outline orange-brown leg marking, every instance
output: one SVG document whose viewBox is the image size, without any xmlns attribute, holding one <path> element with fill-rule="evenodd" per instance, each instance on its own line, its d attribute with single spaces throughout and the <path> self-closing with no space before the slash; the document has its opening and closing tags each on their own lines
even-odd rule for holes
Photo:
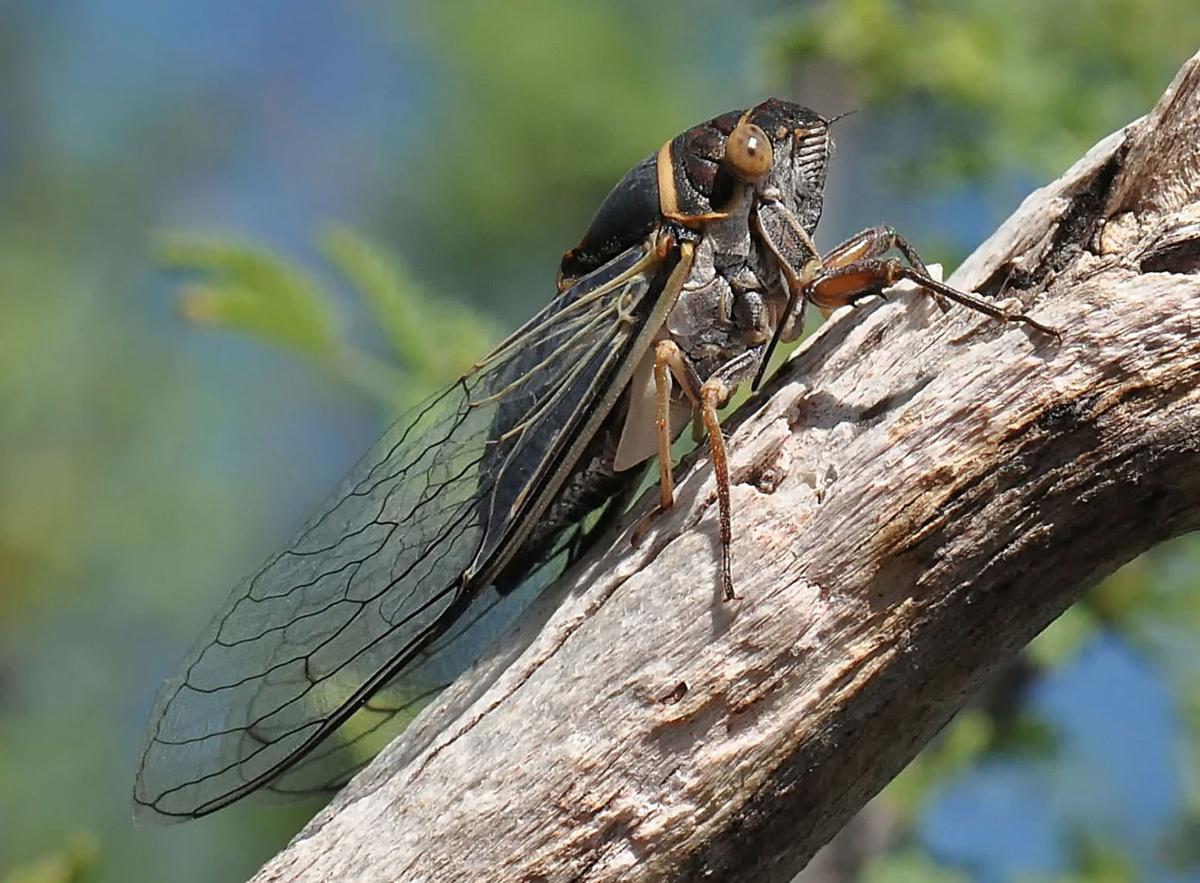
<svg viewBox="0 0 1200 883">
<path fill-rule="evenodd" d="M 929 278 L 928 269 L 914 247 L 891 227 L 885 225 L 866 229 L 832 249 L 823 257 L 822 262 L 826 270 L 832 272 L 839 270 L 880 263 L 879 259 L 894 248 L 899 251 L 906 261 L 924 278 Z M 939 292 L 929 291 L 943 312 L 949 309 L 949 304 Z"/>
<path fill-rule="evenodd" d="M 702 419 L 709 437 L 710 451 L 717 487 L 721 551 L 721 579 L 725 600 L 741 599 L 733 589 L 731 569 L 731 544 L 732 540 L 730 491 L 727 455 L 717 410 L 728 398 L 730 391 L 723 381 L 711 378 L 702 385 L 700 394 Z"/>
<path fill-rule="evenodd" d="M 658 453 L 660 477 L 660 510 L 667 510 L 673 505 L 673 483 L 671 453 L 670 400 L 671 384 L 668 371 L 672 362 L 678 361 L 680 357 L 678 346 L 671 340 L 661 340 L 656 345 L 654 371 L 656 398 L 656 418 L 658 441 Z"/>
<path fill-rule="evenodd" d="M 893 274 L 887 272 L 888 267 L 880 267 L 875 264 L 886 262 L 873 261 L 863 264 L 853 264 L 823 272 L 810 286 L 810 299 L 821 308 L 834 309 L 871 295 L 877 295 L 885 288 L 894 283 Z"/>
<path fill-rule="evenodd" d="M 826 268 L 835 269 L 875 258 L 880 258 L 893 248 L 900 252 L 908 263 L 924 275 L 928 275 L 927 269 L 916 250 L 908 241 L 889 226 L 877 226 L 862 231 L 829 251 L 821 260 Z"/>
<path fill-rule="evenodd" d="M 887 228 L 877 227 L 864 230 L 830 250 L 822 258 L 822 265 L 829 269 L 836 269 L 864 259 L 881 256 L 889 250 L 892 244 L 889 240 Z"/>
<path fill-rule="evenodd" d="M 673 440 L 670 422 L 670 410 L 671 376 L 677 379 L 684 392 L 694 404 L 697 400 L 695 372 L 686 362 L 677 344 L 670 340 L 660 340 L 656 345 L 655 352 L 654 373 L 656 400 L 656 418 L 660 480 L 660 502 L 658 507 L 647 514 L 635 528 L 631 536 L 632 545 L 638 545 L 650 526 L 653 519 L 674 505 L 671 445 Z"/>
<path fill-rule="evenodd" d="M 1010 313 L 976 295 L 960 291 L 934 279 L 914 267 L 904 266 L 897 258 L 865 260 L 823 273 L 809 287 L 809 298 L 819 306 L 841 306 L 867 296 L 880 294 L 884 289 L 905 278 L 919 286 L 920 290 L 939 301 L 944 298 L 1003 322 L 1019 322 L 1051 336 L 1060 337 L 1060 332 L 1022 313 Z"/>
</svg>

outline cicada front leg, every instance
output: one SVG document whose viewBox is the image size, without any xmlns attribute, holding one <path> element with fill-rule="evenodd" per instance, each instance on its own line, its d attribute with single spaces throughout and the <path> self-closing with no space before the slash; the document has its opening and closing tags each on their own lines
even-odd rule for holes
<svg viewBox="0 0 1200 883">
<path fill-rule="evenodd" d="M 905 279 L 910 280 L 945 306 L 945 301 L 952 301 L 1003 322 L 1019 322 L 1046 334 L 1057 337 L 1059 332 L 1023 313 L 1008 312 L 979 296 L 958 290 L 932 277 L 914 248 L 891 227 L 881 226 L 863 231 L 830 251 L 822 259 L 822 268 L 806 285 L 805 297 L 822 309 L 831 310 L 873 295 L 882 295 L 886 289 Z M 900 252 L 907 264 L 896 258 L 883 257 L 893 249 Z"/>
<path fill-rule="evenodd" d="M 880 225 L 862 231 L 831 250 L 822 259 L 823 275 L 849 268 L 857 268 L 881 258 L 894 249 L 900 252 L 909 265 L 925 278 L 933 278 L 914 247 L 891 227 Z M 949 304 L 940 293 L 930 292 L 943 311 L 949 310 Z M 821 306 L 827 312 L 835 307 Z M 882 294 L 881 288 L 879 292 L 870 292 Z"/>
<path fill-rule="evenodd" d="M 753 379 L 752 389 L 757 390 L 772 355 L 779 344 L 798 340 L 803 334 L 806 293 L 811 282 L 822 271 L 823 261 L 810 235 L 797 218 L 779 200 L 769 200 L 759 205 L 752 216 L 755 232 L 770 253 L 788 288 L 788 299 L 775 325 L 774 332 Z"/>
</svg>

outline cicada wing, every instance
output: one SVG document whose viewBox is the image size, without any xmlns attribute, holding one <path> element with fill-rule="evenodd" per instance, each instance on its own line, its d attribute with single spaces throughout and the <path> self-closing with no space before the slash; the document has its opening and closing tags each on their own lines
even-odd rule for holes
<svg viewBox="0 0 1200 883">
<path fill-rule="evenodd" d="M 478 658 L 480 651 L 511 626 L 561 570 L 566 558 L 565 551 L 549 561 L 513 591 L 503 594 L 489 587 L 453 626 L 421 650 L 403 671 L 366 701 L 337 731 L 266 786 L 273 793 L 285 796 L 307 796 L 337 791 L 412 721 L 419 712 Z M 408 750 L 421 747 L 415 743 Z"/>
<path fill-rule="evenodd" d="M 521 519 L 541 510 L 583 433 L 592 432 L 627 376 L 622 365 L 639 357 L 665 314 L 657 300 L 665 285 L 666 267 L 650 247 L 634 247 L 562 293 L 462 379 L 410 412 L 355 467 L 320 515 L 258 572 L 237 587 L 175 676 L 164 684 L 155 703 L 134 788 L 135 814 L 141 821 L 191 818 L 221 808 L 276 778 L 335 731 L 385 685 L 422 660 L 421 653 L 451 629 L 481 592 L 477 576 L 521 541 Z M 413 695 L 442 684 L 432 675 Z"/>
</svg>

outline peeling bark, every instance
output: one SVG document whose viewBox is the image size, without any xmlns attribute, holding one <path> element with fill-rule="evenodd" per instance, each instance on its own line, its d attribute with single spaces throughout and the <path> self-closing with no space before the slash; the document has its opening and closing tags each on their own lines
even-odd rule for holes
<svg viewBox="0 0 1200 883">
<path fill-rule="evenodd" d="M 638 549 L 629 544 L 630 527 L 654 501 L 643 500 L 618 535 L 571 570 L 514 632 L 432 706 L 254 879 L 259 880 L 789 880 L 958 710 L 989 671 L 1010 657 L 1095 582 L 1143 551 L 1200 523 L 1200 61 L 1188 62 L 1152 113 L 1102 141 L 1059 180 L 1035 193 L 949 280 L 957 287 L 1017 299 L 1025 310 L 1062 330 L 1061 341 L 911 295 L 844 311 L 821 329 L 760 396 L 740 411 L 730 443 L 735 523 L 734 578 L 744 601 L 722 602 L 718 579 L 715 489 L 703 459 L 682 471 L 675 510 L 656 521 Z"/>
</svg>

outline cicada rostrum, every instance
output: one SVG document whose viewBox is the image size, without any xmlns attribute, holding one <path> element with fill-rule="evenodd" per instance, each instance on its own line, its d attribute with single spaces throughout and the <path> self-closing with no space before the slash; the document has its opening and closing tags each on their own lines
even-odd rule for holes
<svg viewBox="0 0 1200 883">
<path fill-rule="evenodd" d="M 662 508 L 672 505 L 671 442 L 695 417 L 706 430 L 718 491 L 722 557 L 716 572 L 727 598 L 734 597 L 730 561 L 731 525 L 725 450 L 717 414 L 739 382 L 759 377 L 776 344 L 800 337 L 806 303 L 827 309 L 859 301 L 905 278 L 940 298 L 1047 333 L 1052 329 L 931 278 L 914 249 L 888 226 L 866 230 L 821 256 L 814 245 L 830 151 L 829 120 L 797 104 L 771 99 L 749 109 L 725 113 L 678 135 L 628 171 L 605 199 L 581 242 L 563 255 L 557 296 L 451 386 L 407 414 L 357 465 L 320 514 L 284 549 L 237 587 L 176 675 L 164 684 L 155 704 L 133 794 L 142 819 L 182 819 L 209 813 L 261 788 L 303 793 L 340 785 L 370 757 L 369 746 L 467 665 L 474 646 L 516 615 L 523 575 L 547 559 L 584 515 L 628 496 L 646 462 L 658 455 Z"/>
</svg>

